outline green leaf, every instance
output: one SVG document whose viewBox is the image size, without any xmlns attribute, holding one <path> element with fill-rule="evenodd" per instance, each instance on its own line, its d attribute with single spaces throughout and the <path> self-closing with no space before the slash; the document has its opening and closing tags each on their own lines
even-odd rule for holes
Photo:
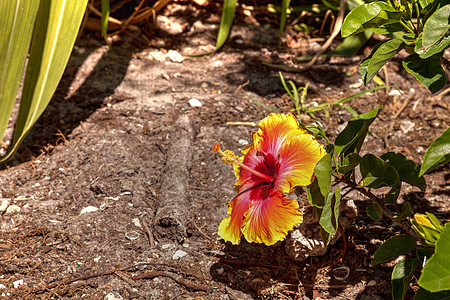
<svg viewBox="0 0 450 300">
<path fill-rule="evenodd" d="M 409 284 L 418 264 L 418 259 L 406 259 L 401 261 L 395 265 L 391 276 L 392 294 L 393 300 L 401 300 L 405 299 L 405 296 L 408 289 Z"/>
<path fill-rule="evenodd" d="M 399 181 L 399 176 L 395 168 L 388 164 L 383 161 L 383 160 L 372 154 L 366 154 L 362 159 L 360 165 L 360 171 L 364 182 L 364 186 L 368 188 L 377 188 L 385 186 L 395 186 Z"/>
<path fill-rule="evenodd" d="M 450 291 L 445 291 L 434 293 L 432 293 L 422 288 L 419 288 L 414 297 L 414 300 L 450 300 Z"/>
<path fill-rule="evenodd" d="M 9 121 L 10 115 L 12 111 L 23 72 L 31 40 L 34 25 L 39 5 L 39 1 L 19 0 L 10 0 L 6 1 L 0 1 L 0 96 L 0 141 L 3 136 Z"/>
<path fill-rule="evenodd" d="M 394 56 L 404 48 L 405 48 L 405 44 L 403 40 L 394 38 L 381 43 L 375 47 L 369 57 L 364 60 L 364 68 L 365 68 L 364 77 L 363 76 L 363 72 L 361 72 L 362 78 L 364 85 L 367 85 L 384 65 Z M 363 66 L 363 64 L 361 64 L 361 69 Z"/>
<path fill-rule="evenodd" d="M 402 209 L 402 210 L 400 214 L 394 217 L 395 219 L 399 220 L 403 220 L 412 215 L 411 204 L 407 201 L 403 204 Z"/>
<path fill-rule="evenodd" d="M 429 47 L 442 41 L 445 40 L 447 45 L 450 43 L 450 21 L 449 17 L 450 13 L 450 4 L 449 4 L 442 7 L 436 11 L 429 17 L 424 26 L 423 31 L 423 38 L 422 42 L 424 46 Z"/>
<path fill-rule="evenodd" d="M 408 56 L 403 60 L 403 68 L 411 74 L 423 85 L 433 93 L 434 93 L 442 89 L 445 85 L 447 81 L 446 75 L 444 70 L 440 63 L 440 60 L 443 54 L 442 52 L 434 55 L 425 59 L 420 58 L 420 56 L 415 53 Z"/>
<path fill-rule="evenodd" d="M 330 234 L 333 235 L 336 233 L 338 226 L 339 211 L 340 201 L 340 189 L 336 187 L 335 191 L 328 192 L 327 198 L 324 205 L 319 222 L 323 229 Z"/>
<path fill-rule="evenodd" d="M 281 11 L 280 20 L 279 37 L 279 41 L 280 41 L 285 28 L 286 21 L 287 17 L 287 12 L 289 8 L 290 2 L 290 0 L 282 0 Z"/>
<path fill-rule="evenodd" d="M 420 58 L 425 59 L 431 56 L 444 51 L 449 45 L 450 43 L 450 37 L 448 36 L 444 38 L 436 43 L 432 44 L 429 46 L 424 46 L 423 43 L 423 33 L 420 33 L 416 40 L 414 50 L 415 53 L 419 54 Z"/>
<path fill-rule="evenodd" d="M 341 174 L 346 174 L 351 171 L 355 169 L 356 166 L 358 166 L 362 159 L 357 153 L 351 153 L 345 157 L 344 158 L 342 163 L 338 168 L 338 172 Z"/>
<path fill-rule="evenodd" d="M 418 0 L 419 3 L 422 9 L 426 7 L 430 4 L 434 2 L 434 0 Z"/>
<path fill-rule="evenodd" d="M 382 1 L 378 1 L 369 3 L 359 6 L 354 9 L 348 14 L 344 20 L 342 27 L 341 32 L 342 37 L 346 37 L 364 31 L 368 29 L 375 28 L 386 24 L 397 23 L 401 18 L 402 12 L 394 10 L 395 8 Z"/>
<path fill-rule="evenodd" d="M 438 292 L 448 290 L 450 290 L 450 223 L 446 223 L 444 230 L 441 234 L 435 245 L 435 254 L 429 259 L 424 268 L 418 282 L 421 287 L 431 292 Z"/>
<path fill-rule="evenodd" d="M 399 235 L 393 237 L 389 239 L 380 246 L 375 253 L 372 261 L 371 262 L 372 265 L 376 265 L 390 260 L 395 258 L 400 255 L 408 253 L 416 249 L 417 248 L 416 241 L 412 236 L 408 235 Z"/>
<path fill-rule="evenodd" d="M 405 29 L 403 25 L 399 22 L 390 24 L 383 25 L 375 28 L 369 29 L 372 31 L 377 34 L 384 35 L 391 38 L 394 37 L 394 33 L 401 32 L 403 32 Z"/>
<path fill-rule="evenodd" d="M 419 175 L 420 176 L 431 171 L 440 166 L 449 162 L 450 162 L 450 126 L 436 139 L 426 151 Z"/>
<path fill-rule="evenodd" d="M 356 93 L 344 98 L 339 99 L 332 103 L 331 106 L 336 107 L 334 106 L 339 106 L 348 101 L 363 95 L 380 89 L 384 89 L 388 87 L 385 86 L 379 86 L 372 88 Z"/>
<path fill-rule="evenodd" d="M 19 145 L 22 142 L 49 102 L 57 86 L 62 75 L 68 60 L 80 26 L 86 8 L 87 0 L 72 1 L 58 0 L 41 0 L 36 20 L 36 25 L 34 29 L 30 53 L 20 106 L 12 148 L 9 154 L 1 159 L 2 161 L 10 158 L 16 152 Z"/>
<path fill-rule="evenodd" d="M 325 198 L 322 194 L 316 177 L 313 182 L 307 187 L 307 195 L 309 202 L 311 206 L 316 207 L 322 209 L 325 203 Z"/>
<path fill-rule="evenodd" d="M 324 247 L 327 247 L 329 243 L 331 240 L 332 235 L 330 234 L 321 227 L 320 226 L 320 231 L 321 237 L 324 243 Z"/>
<path fill-rule="evenodd" d="M 369 214 L 367 215 L 373 219 L 373 220 L 378 221 L 382 220 L 383 214 L 382 208 L 377 202 L 374 203 L 366 208 L 366 213 Z"/>
<path fill-rule="evenodd" d="M 400 181 L 398 184 L 391 188 L 391 189 L 385 196 L 383 200 L 385 203 L 394 204 L 396 203 L 400 193 L 401 183 Z"/>
<path fill-rule="evenodd" d="M 216 45 L 216 51 L 220 49 L 223 45 L 228 37 L 233 21 L 235 13 L 237 0 L 224 0 L 221 21 L 217 38 Z"/>
<path fill-rule="evenodd" d="M 409 159 L 401 153 L 388 152 L 382 155 L 381 158 L 397 170 L 400 180 L 406 182 L 411 185 L 419 187 L 424 192 L 426 188 L 426 182 L 423 176 L 419 176 L 420 170 L 419 166 L 413 161 Z"/>
<path fill-rule="evenodd" d="M 332 166 L 331 161 L 331 157 L 330 153 L 327 153 L 316 165 L 314 169 L 314 171 L 319 187 L 320 191 L 323 196 L 327 196 L 329 193 L 331 186 L 331 172 Z"/>
<path fill-rule="evenodd" d="M 373 33 L 371 31 L 367 30 L 351 36 L 345 38 L 341 44 L 337 46 L 334 50 L 328 53 L 328 56 L 353 56 L 363 47 L 365 43 L 369 40 Z"/>
<path fill-rule="evenodd" d="M 108 0 L 101 0 L 101 25 L 102 35 L 105 39 L 105 42 L 107 39 L 108 21 L 110 14 L 110 1 Z"/>
<path fill-rule="evenodd" d="M 359 115 L 356 117 L 352 118 L 342 132 L 336 137 L 335 144 L 335 149 L 339 157 L 342 153 L 345 156 L 350 153 L 359 153 L 363 143 L 368 131 L 369 126 L 375 119 L 378 115 L 381 106 L 374 109 L 367 113 Z"/>
</svg>

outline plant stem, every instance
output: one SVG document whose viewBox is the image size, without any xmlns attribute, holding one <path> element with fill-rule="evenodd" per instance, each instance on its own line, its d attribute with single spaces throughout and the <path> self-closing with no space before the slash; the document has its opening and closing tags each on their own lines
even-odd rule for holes
<svg viewBox="0 0 450 300">
<path fill-rule="evenodd" d="M 402 19 L 400 22 L 404 28 L 411 32 L 411 33 L 415 34 L 414 30 L 409 27 Z"/>
<path fill-rule="evenodd" d="M 421 23 L 420 14 L 419 6 L 418 5 L 418 1 L 415 1 L 414 3 L 416 12 L 417 14 L 417 27 L 418 33 L 419 35 L 421 31 L 423 31 L 422 29 L 423 27 Z"/>
<path fill-rule="evenodd" d="M 389 212 L 383 200 L 366 189 L 362 187 L 357 186 L 357 184 L 353 181 L 344 177 L 345 176 L 338 176 L 337 180 L 348 185 L 352 190 L 355 190 L 362 194 L 368 198 L 373 202 L 376 203 L 382 207 L 383 213 L 388 218 L 394 223 L 399 226 L 409 234 L 417 240 L 419 239 L 416 234 L 409 225 L 405 222 L 395 219 L 393 213 Z"/>
</svg>

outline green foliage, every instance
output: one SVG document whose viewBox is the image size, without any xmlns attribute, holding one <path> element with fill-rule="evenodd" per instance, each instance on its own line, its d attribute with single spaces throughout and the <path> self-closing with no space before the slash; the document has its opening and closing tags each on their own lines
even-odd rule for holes
<svg viewBox="0 0 450 300">
<path fill-rule="evenodd" d="M 327 153 L 317 164 L 315 167 L 314 171 L 318 184 L 320 191 L 323 196 L 327 196 L 330 190 L 331 186 L 331 170 L 332 168 L 331 157 L 330 153 Z"/>
<path fill-rule="evenodd" d="M 388 153 L 383 154 L 380 158 L 387 162 L 390 165 L 395 168 L 399 176 L 399 180 L 406 182 L 411 185 L 419 187 L 424 192 L 426 188 L 426 182 L 423 176 L 419 176 L 420 170 L 419 166 L 413 161 L 409 159 L 401 153 L 388 152 Z"/>
<path fill-rule="evenodd" d="M 384 65 L 394 56 L 403 49 L 405 48 L 405 44 L 403 40 L 394 38 L 380 43 L 374 47 L 371 54 L 361 62 L 360 67 L 361 78 L 362 78 L 364 85 L 367 85 Z"/>
<path fill-rule="evenodd" d="M 404 1 L 390 1 L 386 2 L 378 1 L 363 4 L 353 9 L 344 20 L 341 31 L 342 37 L 348 37 L 369 29 L 376 33 L 385 35 L 391 39 L 382 42 L 375 46 L 370 55 L 362 61 L 360 68 L 362 81 L 366 85 L 370 82 L 381 68 L 394 56 L 404 48 L 411 54 L 403 60 L 403 67 L 433 93 L 442 89 L 447 81 L 445 72 L 441 64 L 441 59 L 445 50 L 450 46 L 450 4 L 445 1 L 422 0 L 418 2 L 423 9 L 419 10 L 417 3 Z M 448 4 L 441 7 L 444 3 Z"/>
<path fill-rule="evenodd" d="M 39 1 L 18 0 L 0 1 L 0 36 L 0 119 L 0 139 L 2 138 L 8 124 L 10 115 L 13 108 L 26 60 L 32 36 L 33 29 L 39 6 Z"/>
<path fill-rule="evenodd" d="M 335 149 L 338 156 L 342 155 L 346 156 L 351 153 L 359 153 L 370 125 L 376 118 L 381 107 L 378 107 L 367 113 L 359 115 L 350 120 L 344 130 L 336 137 L 335 144 Z"/>
<path fill-rule="evenodd" d="M 431 292 L 437 292 L 446 291 L 450 290 L 450 223 L 447 223 L 439 238 L 436 243 L 435 253 L 433 255 L 426 264 L 423 270 L 419 280 L 419 285 L 423 288 Z"/>
<path fill-rule="evenodd" d="M 224 0 L 221 20 L 218 34 L 216 44 L 216 51 L 222 47 L 228 37 L 231 28 L 235 13 L 237 0 Z"/>
<path fill-rule="evenodd" d="M 332 235 L 336 233 L 338 226 L 339 211 L 340 199 L 341 197 L 339 188 L 337 188 L 333 191 L 330 191 L 327 196 L 325 203 L 322 210 L 319 222 L 323 229 L 328 233 Z"/>
<path fill-rule="evenodd" d="M 102 36 L 105 38 L 105 42 L 107 40 L 108 20 L 108 19 L 110 15 L 110 1 L 108 0 L 101 0 L 101 24 Z"/>
<path fill-rule="evenodd" d="M 398 235 L 389 239 L 380 246 L 375 253 L 373 258 L 371 262 L 372 265 L 377 265 L 384 262 L 394 259 L 400 255 L 408 253 L 416 249 L 416 240 L 410 235 Z"/>
<path fill-rule="evenodd" d="M 391 278 L 392 292 L 393 300 L 401 300 L 405 297 L 409 284 L 418 264 L 418 260 L 414 259 L 405 259 L 396 264 L 393 270 Z"/>
<path fill-rule="evenodd" d="M 369 214 L 367 215 L 373 219 L 373 220 L 378 221 L 382 220 L 383 215 L 383 211 L 381 206 L 377 203 L 375 202 L 366 208 L 366 213 Z"/>
<path fill-rule="evenodd" d="M 14 11 L 15 6 L 1 6 L 2 12 L 9 16 L 17 16 L 13 18 L 6 19 L 2 29 L 8 38 L 8 42 L 1 42 L 1 58 L 12 54 L 18 57 L 7 63 L 7 69 L 2 69 L 2 78 L 1 88 L 12 89 L 7 93 L 1 94 L 0 103 L 5 103 L 6 113 L 2 113 L 0 121 L 2 135 L 9 118 L 10 109 L 15 101 L 18 86 L 23 70 L 23 63 L 30 46 L 30 51 L 22 95 L 18 117 L 15 128 L 14 137 L 10 151 L 6 156 L 1 158 L 0 163 L 12 157 L 49 102 L 58 84 L 66 65 L 76 38 L 81 21 L 87 4 L 87 0 L 78 1 L 48 0 L 39 1 L 15 1 L 21 11 Z M 30 39 L 30 26 L 34 28 Z M 3 82 L 10 84 L 12 86 L 3 86 Z M 34 7 L 39 2 L 39 8 Z M 28 15 L 21 15 L 24 11 Z M 6 70 L 14 70 L 10 73 Z"/>
<path fill-rule="evenodd" d="M 370 154 L 366 154 L 362 159 L 360 165 L 360 169 L 363 180 L 363 186 L 370 188 L 378 188 L 386 186 L 395 186 L 399 181 L 399 176 L 397 172 L 394 167 L 385 162 L 380 158 L 374 155 Z"/>
<path fill-rule="evenodd" d="M 427 150 L 420 170 L 419 175 L 420 176 L 431 171 L 440 166 L 450 162 L 450 126 L 435 140 Z"/>
<path fill-rule="evenodd" d="M 398 215 L 394 217 L 398 220 L 403 220 L 412 215 L 411 203 L 410 205 L 410 203 L 406 201 L 403 205 L 401 211 L 399 215 Z"/>
</svg>

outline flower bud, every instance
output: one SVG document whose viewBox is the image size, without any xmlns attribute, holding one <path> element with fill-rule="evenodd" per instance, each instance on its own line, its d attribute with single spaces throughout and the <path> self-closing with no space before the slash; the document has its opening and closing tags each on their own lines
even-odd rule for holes
<svg viewBox="0 0 450 300">
<path fill-rule="evenodd" d="M 411 220 L 412 226 L 414 230 L 424 241 L 426 246 L 434 246 L 436 242 L 444 228 L 441 222 L 432 214 L 427 212 L 426 215 L 422 214 L 416 213 L 413 220 Z"/>
</svg>

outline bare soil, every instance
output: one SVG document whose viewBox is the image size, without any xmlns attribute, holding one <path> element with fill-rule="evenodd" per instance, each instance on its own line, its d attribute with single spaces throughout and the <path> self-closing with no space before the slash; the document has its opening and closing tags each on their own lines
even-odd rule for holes
<svg viewBox="0 0 450 300">
<path fill-rule="evenodd" d="M 290 29 L 280 46 L 277 42 L 277 28 L 271 25 L 257 26 L 266 19 L 250 20 L 239 12 L 230 39 L 222 51 L 210 56 L 188 58 L 178 63 L 171 49 L 186 56 L 211 50 L 220 20 L 220 8 L 187 4 L 170 6 L 161 13 L 169 20 L 169 25 L 144 24 L 141 30 L 125 32 L 108 46 L 89 34 L 83 35 L 78 41 L 65 73 L 52 101 L 13 161 L 0 170 L 0 197 L 8 199 L 21 211 L 0 215 L 0 297 L 12 299 L 271 299 L 389 299 L 391 263 L 375 267 L 370 266 L 371 256 L 383 241 L 403 231 L 386 219 L 376 223 L 366 216 L 365 209 L 370 203 L 362 195 L 350 194 L 359 209 L 353 226 L 346 231 L 347 251 L 341 262 L 342 239 L 323 256 L 296 263 L 286 254 L 284 241 L 270 247 L 244 242 L 234 247 L 217 237 L 217 226 L 226 215 L 226 203 L 235 196 L 233 172 L 210 150 L 214 143 L 238 153 L 249 141 L 256 124 L 270 112 L 247 97 L 243 90 L 255 100 L 288 113 L 294 106 L 281 85 L 278 70 L 263 64 L 261 58 L 276 64 L 292 65 L 292 59 L 299 54 L 312 52 L 314 44 Z M 391 151 L 399 152 L 420 163 L 427 147 L 450 124 L 449 95 L 437 99 L 401 68 L 401 59 L 395 59 L 386 66 L 390 86 L 404 94 L 391 96 L 382 90 L 351 100 L 348 104 L 360 114 L 383 104 L 381 115 L 373 124 L 363 150 L 378 155 Z M 359 56 L 318 61 L 310 70 L 303 72 L 283 72 L 284 77 L 301 87 L 309 83 L 307 103 L 329 103 L 367 89 L 359 84 L 358 64 L 371 48 L 366 48 Z M 447 164 L 427 176 L 427 192 L 406 185 L 399 201 L 410 201 L 415 212 L 433 212 L 443 220 L 450 220 L 450 168 Z M 352 116 L 347 110 L 340 107 L 317 113 L 316 117 L 332 140 Z M 190 99 L 198 99 L 203 106 L 195 108 L 189 104 Z M 314 122 L 309 116 L 302 115 L 302 122 Z M 346 269 L 350 270 L 349 276 L 341 281 Z M 183 28 L 179 33 L 171 32 L 177 28 Z"/>
</svg>

